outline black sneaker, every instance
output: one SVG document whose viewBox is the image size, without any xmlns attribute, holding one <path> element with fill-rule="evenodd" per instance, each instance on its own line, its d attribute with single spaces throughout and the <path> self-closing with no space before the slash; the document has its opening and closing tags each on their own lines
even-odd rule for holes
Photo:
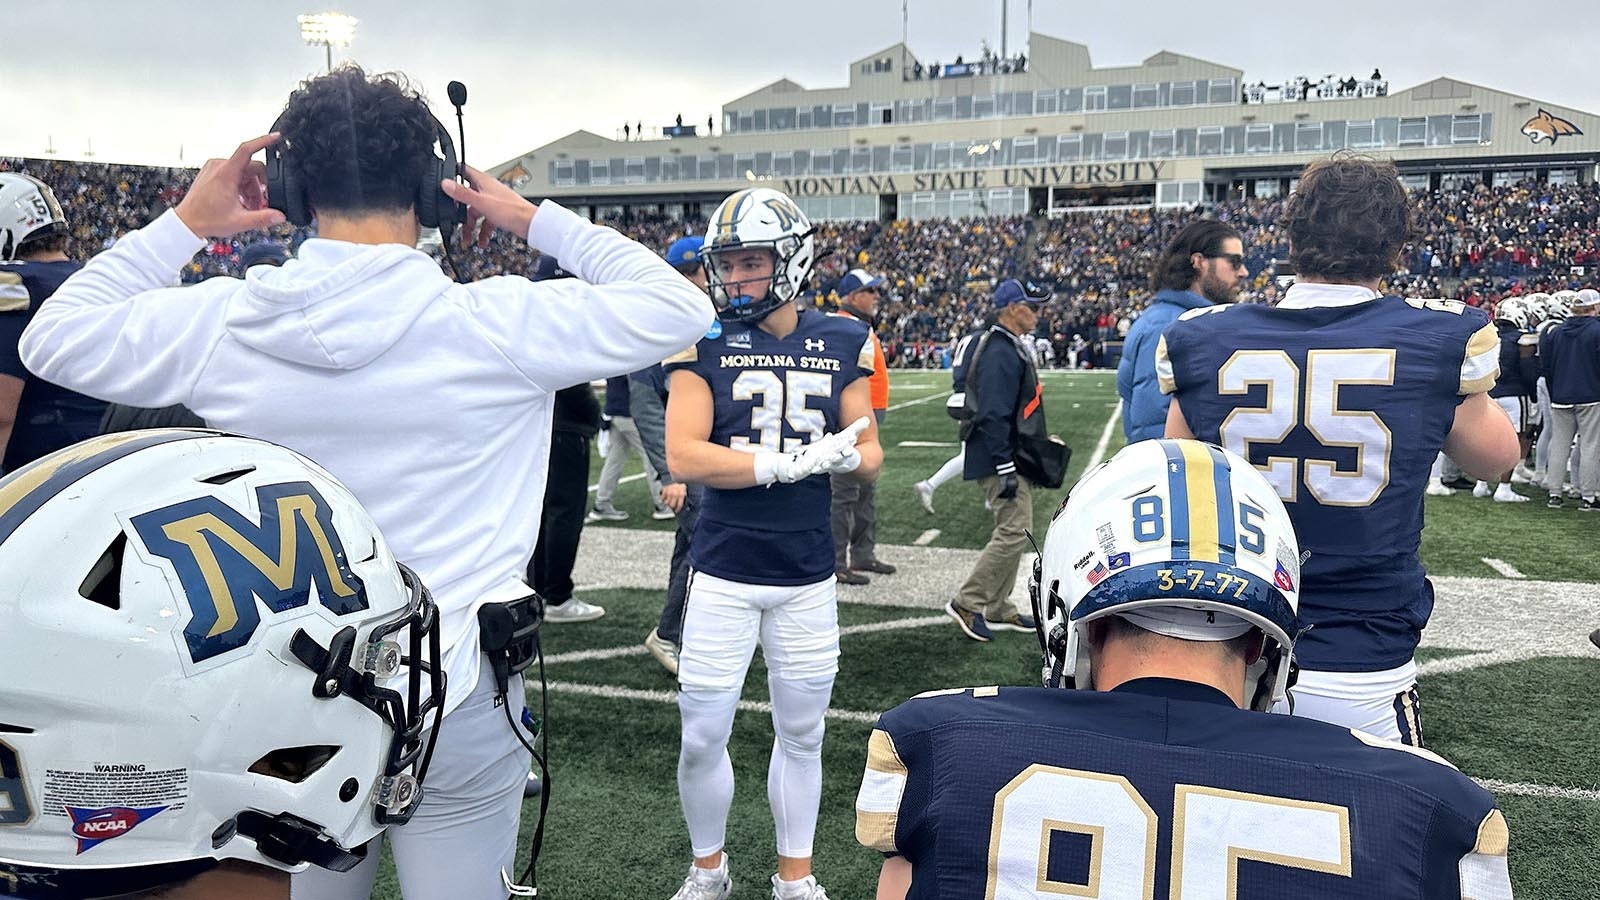
<svg viewBox="0 0 1600 900">
<path fill-rule="evenodd" d="M 1563 505 L 1563 497 L 1559 494 L 1550 494 L 1547 503 L 1547 508 L 1554 509 L 1560 509 Z"/>
<path fill-rule="evenodd" d="M 1461 490 L 1473 490 L 1476 486 L 1476 481 L 1465 478 L 1457 478 L 1452 480 L 1442 482 L 1445 487 Z"/>
<path fill-rule="evenodd" d="M 1581 501 L 1577 508 L 1581 512 L 1591 512 L 1600 511 L 1600 503 L 1591 498 L 1586 498 Z"/>
<path fill-rule="evenodd" d="M 841 584 L 861 586 L 869 584 L 870 580 L 867 576 L 848 570 L 836 570 L 836 582 Z"/>
</svg>

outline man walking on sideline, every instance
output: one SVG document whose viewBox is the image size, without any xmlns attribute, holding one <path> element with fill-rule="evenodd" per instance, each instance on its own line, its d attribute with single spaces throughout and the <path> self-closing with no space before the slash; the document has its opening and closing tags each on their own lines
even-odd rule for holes
<svg viewBox="0 0 1600 900">
<path fill-rule="evenodd" d="M 869 580 L 865 573 L 888 575 L 896 572 L 896 567 L 877 559 L 875 552 L 875 483 L 850 476 L 832 475 L 831 523 L 835 550 L 836 580 L 842 584 L 865 585 Z M 867 326 L 874 355 L 874 372 L 868 378 L 871 407 L 877 423 L 881 425 L 886 415 L 889 389 L 885 356 L 875 329 L 884 277 L 871 275 L 862 269 L 853 269 L 846 274 L 837 286 L 840 308 L 835 315 L 860 321 Z"/>
</svg>

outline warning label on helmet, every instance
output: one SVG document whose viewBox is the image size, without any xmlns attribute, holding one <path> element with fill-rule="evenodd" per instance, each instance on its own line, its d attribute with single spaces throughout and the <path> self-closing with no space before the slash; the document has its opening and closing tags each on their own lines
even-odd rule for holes
<svg viewBox="0 0 1600 900">
<path fill-rule="evenodd" d="M 187 768 L 166 768 L 134 763 L 71 763 L 72 768 L 46 769 L 42 792 L 42 813 L 48 816 L 71 817 L 68 808 L 93 809 L 112 807 L 182 809 L 187 799 L 189 772 Z"/>
</svg>

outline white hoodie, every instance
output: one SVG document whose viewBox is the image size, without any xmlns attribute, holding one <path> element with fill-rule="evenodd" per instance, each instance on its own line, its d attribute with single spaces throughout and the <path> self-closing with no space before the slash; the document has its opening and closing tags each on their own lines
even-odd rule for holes
<svg viewBox="0 0 1600 900">
<path fill-rule="evenodd" d="M 546 200 L 535 215 L 527 241 L 578 277 L 537 283 L 512 275 L 458 286 L 426 255 L 409 247 L 311 239 L 281 268 L 253 267 L 245 279 L 215 278 L 193 287 L 163 288 L 204 244 L 172 211 L 95 257 L 41 306 L 19 344 L 24 364 L 44 379 L 104 400 L 150 408 L 184 403 L 214 428 L 277 442 L 312 457 L 349 487 L 374 517 L 399 559 L 417 571 L 439 604 L 449 689 L 447 712 L 464 700 L 479 675 L 477 608 L 528 593 L 521 577 L 537 538 L 546 479 L 554 393 L 559 388 L 642 369 L 688 347 L 704 335 L 714 317 L 708 297 L 649 249 Z"/>
</svg>

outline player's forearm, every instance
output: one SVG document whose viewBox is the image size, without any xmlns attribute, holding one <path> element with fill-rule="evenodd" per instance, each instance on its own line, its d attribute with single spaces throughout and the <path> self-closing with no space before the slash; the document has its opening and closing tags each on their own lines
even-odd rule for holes
<svg viewBox="0 0 1600 900">
<path fill-rule="evenodd" d="M 703 440 L 673 440 L 669 438 L 667 445 L 667 462 L 674 481 L 698 484 L 721 489 L 735 489 L 751 487 L 758 485 L 755 454 L 722 446 Z"/>
<path fill-rule="evenodd" d="M 861 458 L 860 465 L 849 475 L 864 483 L 875 481 L 880 474 L 883 457 L 881 445 L 875 440 L 858 442 L 855 446 Z"/>
</svg>

